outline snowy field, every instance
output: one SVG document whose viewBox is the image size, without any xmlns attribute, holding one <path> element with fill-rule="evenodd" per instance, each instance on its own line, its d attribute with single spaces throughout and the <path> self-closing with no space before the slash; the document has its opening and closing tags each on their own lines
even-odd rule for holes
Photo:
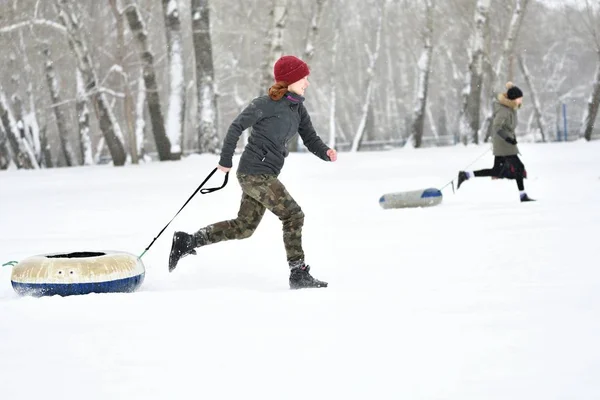
<svg viewBox="0 0 600 400">
<path fill-rule="evenodd" d="M 279 220 L 268 212 L 253 238 L 201 248 L 197 256 L 184 258 L 172 275 L 166 269 L 173 230 L 194 231 L 204 225 L 236 216 L 241 190 L 234 178 L 225 190 L 195 198 L 144 257 L 146 280 L 138 293 L 21 299 L 11 289 L 9 267 L 0 268 L 0 399 L 512 399 L 600 399 L 600 255 L 598 237 L 600 225 L 600 142 L 564 144 L 520 145 L 529 175 L 525 188 L 539 202 L 520 204 L 515 181 L 495 181 L 485 178 L 469 181 L 455 194 L 446 187 L 442 205 L 426 209 L 381 210 L 377 200 L 384 193 L 444 185 L 487 148 L 482 146 L 342 154 L 336 163 L 326 163 L 309 154 L 291 154 L 280 178 L 305 211 L 304 249 L 314 276 L 330 283 L 327 289 L 290 291 Z M 36 254 L 93 250 L 120 250 L 139 255 L 216 164 L 216 156 L 202 155 L 175 162 L 113 168 L 104 166 L 49 170 L 0 172 L 0 261 L 19 260 Z M 469 169 L 492 167 L 492 156 L 489 152 Z M 224 176 L 220 173 L 209 183 L 217 187 Z"/>
</svg>

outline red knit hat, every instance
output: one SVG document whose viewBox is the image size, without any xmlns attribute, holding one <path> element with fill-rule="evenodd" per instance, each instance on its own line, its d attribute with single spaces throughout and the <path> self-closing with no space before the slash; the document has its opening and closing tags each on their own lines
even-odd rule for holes
<svg viewBox="0 0 600 400">
<path fill-rule="evenodd" d="M 276 82 L 284 81 L 288 84 L 292 84 L 309 75 L 310 71 L 308 65 L 303 61 L 293 56 L 283 56 L 274 64 L 274 76 Z"/>
</svg>

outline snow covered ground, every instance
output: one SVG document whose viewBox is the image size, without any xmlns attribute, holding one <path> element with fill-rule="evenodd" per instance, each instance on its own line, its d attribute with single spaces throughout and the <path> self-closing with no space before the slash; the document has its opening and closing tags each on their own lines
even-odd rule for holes
<svg viewBox="0 0 600 400">
<path fill-rule="evenodd" d="M 0 399 L 190 399 L 600 399 L 600 260 L 597 240 L 600 220 L 600 142 L 564 144 L 520 145 L 529 174 L 526 187 L 536 203 L 520 204 L 515 181 L 468 180 L 456 195 L 446 187 L 442 205 L 426 209 L 381 210 L 377 200 L 384 193 L 445 185 L 462 168 L 485 151 L 486 147 L 460 147 L 351 154 L 341 153 L 337 163 L 325 163 L 310 154 L 292 154 L 280 178 L 305 211 L 304 247 L 315 277 L 330 282 L 328 289 L 289 291 L 287 285 L 288 274 L 279 221 L 269 212 L 253 237 L 202 248 L 197 256 L 183 259 L 174 274 L 167 273 L 167 259 L 173 230 L 193 231 L 209 223 L 236 216 L 241 191 L 235 179 L 223 191 L 196 197 L 143 258 L 148 273 L 139 293 L 20 299 L 10 288 L 10 267 L 0 268 Z M 105 166 L 49 170 L 0 172 L 0 261 L 19 260 L 35 254 L 91 250 L 121 250 L 139 255 L 216 164 L 217 157 L 205 155 L 170 163 L 156 163 L 120 168 Z M 493 159 L 489 152 L 470 169 L 490 167 Z M 222 174 L 210 181 L 214 186 L 221 184 Z"/>
</svg>

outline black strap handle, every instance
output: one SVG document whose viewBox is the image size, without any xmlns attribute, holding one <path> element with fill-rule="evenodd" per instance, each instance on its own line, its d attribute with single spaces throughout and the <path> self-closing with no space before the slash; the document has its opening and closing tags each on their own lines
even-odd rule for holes
<svg viewBox="0 0 600 400">
<path fill-rule="evenodd" d="M 175 215 L 165 226 L 152 241 L 144 251 L 138 258 L 141 258 L 150 248 L 166 229 L 170 224 L 185 207 L 199 191 L 203 194 L 208 194 L 219 190 L 223 188 L 227 185 L 228 181 L 229 172 L 226 172 L 223 184 L 219 187 L 210 188 L 202 189 L 202 188 L 210 178 L 214 175 L 218 168 L 214 168 L 213 170 L 204 180 L 193 193 L 183 205 L 180 209 Z"/>
<path fill-rule="evenodd" d="M 201 194 L 208 194 L 219 190 L 224 188 L 227 185 L 228 181 L 229 172 L 226 172 L 223 184 L 219 187 L 202 189 L 200 190 Z M 190 198 L 190 200 L 203 185 L 217 170 L 219 168 L 215 168 L 211 173 L 194 193 Z"/>
</svg>

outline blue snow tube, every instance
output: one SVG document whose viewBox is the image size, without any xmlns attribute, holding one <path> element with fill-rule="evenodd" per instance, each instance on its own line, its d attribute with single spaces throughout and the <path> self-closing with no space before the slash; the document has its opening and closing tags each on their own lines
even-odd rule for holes
<svg viewBox="0 0 600 400">
<path fill-rule="evenodd" d="M 401 192 L 397 192 L 385 194 L 379 199 L 380 206 L 385 209 L 419 207 L 425 207 L 434 206 L 440 204 L 443 198 L 442 193 L 439 189 L 431 188 L 418 190 Z"/>
<path fill-rule="evenodd" d="M 128 253 L 111 251 L 99 252 L 87 252 L 80 252 L 40 255 L 27 258 L 14 266 L 11 276 L 11 282 L 14 290 L 19 294 L 39 297 L 57 295 L 64 296 L 97 293 L 132 292 L 140 288 L 145 276 L 145 268 L 140 258 Z"/>
</svg>

